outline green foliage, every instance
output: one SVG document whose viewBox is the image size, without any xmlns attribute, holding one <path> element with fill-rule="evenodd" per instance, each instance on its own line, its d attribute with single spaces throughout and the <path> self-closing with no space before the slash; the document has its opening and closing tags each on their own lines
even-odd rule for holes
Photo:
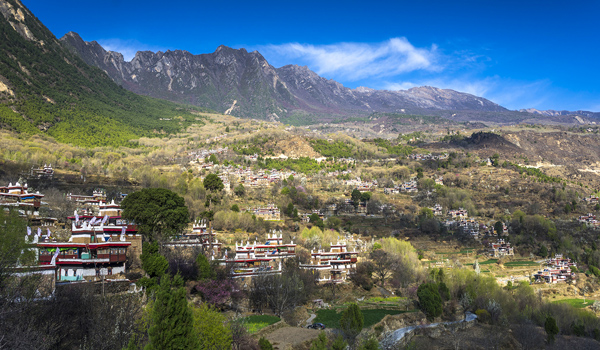
<svg viewBox="0 0 600 350">
<path fill-rule="evenodd" d="M 372 195 L 372 193 L 370 192 L 365 192 L 361 193 L 361 201 L 369 201 L 371 199 Z"/>
<path fill-rule="evenodd" d="M 344 334 L 346 338 L 351 340 L 355 339 L 358 334 L 362 331 L 364 324 L 364 317 L 359 307 L 356 303 L 351 303 L 347 308 L 347 309 L 342 312 L 339 323 L 340 323 L 340 328 Z"/>
<path fill-rule="evenodd" d="M 324 229 L 324 223 L 322 219 L 320 218 L 318 214 L 314 213 L 309 216 L 309 222 L 314 224 L 314 225 L 318 227 L 322 230 Z"/>
<path fill-rule="evenodd" d="M 266 338 L 262 337 L 261 336 L 258 343 L 261 350 L 273 350 L 273 346 L 272 345 Z"/>
<path fill-rule="evenodd" d="M 198 348 L 198 339 L 194 335 L 194 319 L 192 311 L 188 306 L 186 298 L 186 290 L 182 287 L 172 289 L 170 276 L 166 275 L 161 278 L 161 283 L 156 295 L 156 299 L 153 305 L 151 318 L 153 322 L 148 331 L 149 343 L 145 349 L 150 350 L 175 349 L 194 349 Z"/>
<path fill-rule="evenodd" d="M 326 335 L 324 331 L 320 332 L 318 337 L 312 341 L 310 348 L 310 350 L 328 350 L 327 345 L 328 340 Z"/>
<path fill-rule="evenodd" d="M 19 212 L 13 209 L 6 211 L 0 208 L 0 292 L 1 292 L 14 267 L 16 267 L 19 263 L 26 266 L 35 262 L 31 259 L 24 261 L 24 257 L 29 255 L 28 245 L 24 241 L 23 236 L 26 235 L 26 222 L 19 216 Z"/>
<path fill-rule="evenodd" d="M 198 269 L 198 276 L 199 280 L 214 279 L 216 276 L 216 272 L 215 270 L 208 259 L 204 254 L 200 253 L 197 258 L 196 260 L 196 264 Z"/>
<path fill-rule="evenodd" d="M 281 319 L 278 317 L 270 315 L 252 315 L 243 319 L 244 323 L 247 328 L 249 333 L 253 334 L 266 327 L 272 324 L 279 322 Z"/>
<path fill-rule="evenodd" d="M 237 204 L 233 204 L 231 207 L 231 210 L 234 212 L 240 212 L 240 209 L 238 205 Z"/>
<path fill-rule="evenodd" d="M 147 236 L 150 240 L 160 237 L 169 237 L 178 234 L 185 228 L 189 221 L 189 214 L 188 209 L 183 198 L 170 190 L 159 188 L 147 188 L 130 194 L 122 201 L 121 206 L 123 210 L 122 216 L 128 220 L 134 220 L 138 227 L 138 232 Z"/>
<path fill-rule="evenodd" d="M 234 189 L 234 193 L 239 197 L 243 197 L 245 195 L 246 191 L 244 186 L 240 182 Z"/>
<path fill-rule="evenodd" d="M 352 146 L 347 144 L 342 141 L 328 142 L 327 140 L 319 139 L 309 141 L 314 150 L 320 154 L 325 157 L 346 158 L 350 158 L 355 157 L 355 150 Z"/>
<path fill-rule="evenodd" d="M 361 200 L 362 196 L 361 192 L 357 189 L 356 188 L 352 191 L 351 196 L 351 198 L 355 207 L 359 207 L 358 206 Z"/>
<path fill-rule="evenodd" d="M 419 300 L 419 304 L 422 311 L 426 314 L 427 318 L 431 320 L 441 315 L 442 313 L 442 300 L 440 294 L 438 290 L 438 285 L 434 283 L 423 283 L 418 287 L 417 294 Z"/>
<path fill-rule="evenodd" d="M 154 242 L 150 243 L 143 243 L 143 251 L 140 257 L 142 263 L 142 267 L 147 274 L 152 278 L 160 278 L 164 275 L 166 271 L 169 266 L 167 259 L 159 253 L 158 248 L 158 242 Z"/>
<path fill-rule="evenodd" d="M 546 246 L 542 244 L 539 251 L 538 256 L 539 254 L 542 258 L 546 258 L 548 255 L 548 250 Z"/>
<path fill-rule="evenodd" d="M 380 349 L 379 344 L 377 340 L 374 336 L 370 336 L 365 342 L 364 341 L 358 349 L 361 350 L 378 350 Z"/>
<path fill-rule="evenodd" d="M 219 164 L 218 160 L 215 154 L 211 154 L 208 158 L 208 162 L 211 162 L 216 165 L 217 164 Z"/>
<path fill-rule="evenodd" d="M 547 334 L 548 339 L 547 337 L 549 343 L 551 344 L 555 341 L 555 336 L 559 333 L 559 329 L 556 321 L 553 317 L 549 316 L 548 316 L 545 321 L 544 327 Z"/>
<path fill-rule="evenodd" d="M 331 350 L 344 350 L 346 349 L 348 345 L 341 335 L 338 335 L 335 339 L 331 346 Z"/>
<path fill-rule="evenodd" d="M 204 180 L 203 183 L 205 189 L 214 192 L 223 190 L 224 186 L 223 181 L 215 174 L 210 173 L 212 174 L 207 175 Z"/>
<path fill-rule="evenodd" d="M 194 329 L 199 341 L 198 349 L 231 350 L 232 337 L 231 330 L 227 325 L 227 319 L 224 314 L 204 303 L 193 310 L 194 322 Z"/>
<path fill-rule="evenodd" d="M 446 284 L 443 282 L 439 282 L 438 285 L 438 291 L 443 300 L 448 301 L 446 300 L 450 300 L 450 291 Z"/>
<path fill-rule="evenodd" d="M 385 149 L 391 156 L 407 156 L 413 153 L 415 149 L 414 147 L 410 146 L 403 145 L 399 143 L 393 144 L 392 141 L 385 139 L 377 138 L 372 141 L 378 146 Z"/>
</svg>

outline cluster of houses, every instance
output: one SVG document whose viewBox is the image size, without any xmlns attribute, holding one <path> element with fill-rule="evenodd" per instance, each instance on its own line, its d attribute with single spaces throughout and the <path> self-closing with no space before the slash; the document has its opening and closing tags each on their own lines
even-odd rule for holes
<svg viewBox="0 0 600 350">
<path fill-rule="evenodd" d="M 54 175 L 54 170 L 51 164 L 44 164 L 44 166 L 42 167 L 33 167 L 30 169 L 29 178 L 34 179 L 52 179 Z"/>
<path fill-rule="evenodd" d="M 420 154 L 412 154 L 408 155 L 408 158 L 412 160 L 420 160 L 418 161 L 427 160 L 443 160 L 448 158 L 448 154 L 447 153 L 437 154 L 422 154 L 418 153 Z"/>
<path fill-rule="evenodd" d="M 596 219 L 596 215 L 595 215 L 591 213 L 586 214 L 588 215 L 583 215 L 578 217 L 578 221 L 581 223 L 585 224 L 589 227 L 593 227 L 595 228 L 600 227 L 600 221 Z"/>
<path fill-rule="evenodd" d="M 359 178 L 361 177 L 357 177 L 357 178 L 346 180 L 344 181 L 344 185 L 356 188 L 357 189 L 362 192 L 371 191 L 375 190 L 378 186 L 378 184 L 377 180 L 368 181 L 364 181 Z"/>
<path fill-rule="evenodd" d="M 274 204 L 269 204 L 265 207 L 258 207 L 248 208 L 242 209 L 242 212 L 246 212 L 256 216 L 256 218 L 261 218 L 266 221 L 277 221 L 281 220 L 280 209 Z"/>
<path fill-rule="evenodd" d="M 244 281 L 260 275 L 275 274 L 280 274 L 282 270 L 281 259 L 283 259 L 296 256 L 296 245 L 292 241 L 288 244 L 283 243 L 282 234 L 274 231 L 267 234 L 267 241 L 263 244 L 259 244 L 255 241 L 252 245 L 248 241 L 246 245 L 235 243 L 235 255 L 230 258 L 226 255 L 220 260 L 220 264 L 231 268 L 232 277 Z"/>
<path fill-rule="evenodd" d="M 600 203 L 599 198 L 599 197 L 592 195 L 588 196 L 590 197 L 585 197 L 583 200 L 588 204 L 596 204 Z"/>
<path fill-rule="evenodd" d="M 337 244 L 330 244 L 330 251 L 324 251 L 320 249 L 316 251 L 311 250 L 311 259 L 309 264 L 300 264 L 300 269 L 306 269 L 313 270 L 318 274 L 317 278 L 319 282 L 330 283 L 341 283 L 345 281 L 352 270 L 355 269 L 358 257 L 358 253 L 356 250 L 349 252 L 346 243 L 337 242 Z"/>
<path fill-rule="evenodd" d="M 218 147 L 220 148 L 212 149 L 202 149 L 189 152 L 188 154 L 192 160 L 195 160 L 203 162 L 204 160 L 205 159 L 211 155 L 216 154 L 222 154 L 227 152 L 228 151 L 228 147 L 223 147 L 225 148 Z"/>
<path fill-rule="evenodd" d="M 28 185 L 17 182 L 15 184 L 9 183 L 8 186 L 0 186 L 0 209 L 14 208 L 18 210 L 20 216 L 26 218 L 29 222 L 38 226 L 54 226 L 58 219 L 51 217 L 44 217 L 40 215 L 40 208 L 48 204 L 42 201 L 44 195 L 36 191 L 35 193 L 29 192 Z"/>
<path fill-rule="evenodd" d="M 539 283 L 554 283 L 567 282 L 565 281 L 576 279 L 576 273 L 572 271 L 576 268 L 576 264 L 568 258 L 564 258 L 562 254 L 556 254 L 554 258 L 550 258 L 545 261 L 545 267 L 533 275 L 534 280 Z"/>
<path fill-rule="evenodd" d="M 508 256 L 514 256 L 514 249 L 509 242 L 507 242 L 503 239 L 498 239 L 497 242 L 490 242 L 489 245 L 489 250 L 488 250 L 490 257 L 496 258 L 500 258 Z"/>
<path fill-rule="evenodd" d="M 225 166 L 220 165 L 218 176 L 224 181 L 222 182 L 229 184 L 231 177 L 246 187 L 256 188 L 257 187 L 267 187 L 274 183 L 281 181 L 290 177 L 291 176 L 297 176 L 297 173 L 293 171 L 288 171 L 272 169 L 270 171 L 264 170 L 255 171 L 247 167 L 237 165 L 235 166 L 231 165 Z M 212 162 L 201 164 L 201 169 L 212 170 L 216 167 Z M 228 187 L 226 184 L 226 190 Z"/>
<path fill-rule="evenodd" d="M 411 181 L 407 181 L 401 184 L 399 184 L 392 188 L 384 188 L 384 193 L 387 194 L 398 194 L 403 192 L 410 193 L 414 192 L 418 192 L 418 185 L 416 180 L 414 179 L 409 180 Z"/>
</svg>

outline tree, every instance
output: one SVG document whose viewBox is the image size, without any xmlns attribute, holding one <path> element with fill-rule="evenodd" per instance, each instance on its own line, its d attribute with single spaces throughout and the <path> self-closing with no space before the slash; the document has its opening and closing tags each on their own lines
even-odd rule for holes
<svg viewBox="0 0 600 350">
<path fill-rule="evenodd" d="M 221 191 L 224 187 L 223 181 L 215 174 L 211 173 L 211 174 L 207 175 L 204 180 L 203 183 L 205 189 L 210 191 L 212 192 Z"/>
<path fill-rule="evenodd" d="M 389 254 L 385 251 L 381 249 L 378 249 L 371 252 L 370 257 L 373 262 L 373 274 L 375 278 L 380 281 L 381 287 L 384 287 L 385 282 L 392 274 L 395 267 L 395 259 Z"/>
<path fill-rule="evenodd" d="M 344 350 L 346 349 L 348 345 L 341 335 L 338 335 L 334 341 L 331 346 L 331 350 Z"/>
<path fill-rule="evenodd" d="M 185 228 L 189 221 L 189 212 L 184 199 L 175 193 L 167 189 L 159 188 L 148 188 L 130 194 L 126 197 L 121 204 L 123 210 L 122 217 L 128 220 L 133 220 L 138 227 L 138 232 L 145 235 L 151 240 L 161 237 L 169 237 L 178 234 Z"/>
<path fill-rule="evenodd" d="M 556 321 L 553 317 L 549 316 L 546 318 L 545 325 L 545 330 L 547 334 L 547 339 L 550 344 L 554 343 L 555 337 L 559 332 L 559 329 Z"/>
<path fill-rule="evenodd" d="M 422 310 L 430 320 L 441 315 L 442 313 L 442 300 L 438 290 L 438 285 L 435 283 L 424 283 L 419 286 L 417 291 L 417 295 L 419 299 L 419 303 Z"/>
<path fill-rule="evenodd" d="M 261 350 L 273 350 L 273 346 L 272 345 L 266 338 L 262 337 L 259 340 L 259 346 Z"/>
<path fill-rule="evenodd" d="M 199 349 L 224 350 L 230 350 L 232 345 L 232 331 L 227 325 L 227 320 L 223 313 L 211 308 L 208 304 L 203 304 L 199 307 L 194 309 L 194 328 L 199 340 Z"/>
<path fill-rule="evenodd" d="M 180 349 L 194 349 L 198 348 L 198 341 L 194 334 L 194 320 L 192 310 L 188 307 L 185 288 L 181 287 L 172 290 L 172 282 L 168 274 L 162 277 L 159 289 L 157 292 L 156 299 L 153 305 L 151 319 L 152 324 L 148 330 L 149 342 L 145 349 L 147 350 Z"/>
<path fill-rule="evenodd" d="M 225 132 L 228 132 L 226 133 L 230 132 L 230 129 L 228 125 L 225 130 Z"/>
<path fill-rule="evenodd" d="M 310 350 L 328 350 L 327 345 L 327 337 L 324 331 L 320 332 L 318 337 L 312 341 L 310 348 Z"/>
<path fill-rule="evenodd" d="M 240 209 L 238 205 L 237 204 L 233 204 L 231 207 L 231 210 L 234 212 L 240 212 Z"/>
<path fill-rule="evenodd" d="M 246 191 L 244 186 L 240 182 L 234 189 L 234 193 L 239 197 L 243 197 L 245 195 Z"/>
<path fill-rule="evenodd" d="M 218 160 L 215 154 L 211 154 L 208 158 L 208 162 L 211 162 L 216 165 L 217 164 L 219 164 Z"/>
<path fill-rule="evenodd" d="M 217 276 L 213 267 L 206 256 L 204 254 L 200 253 L 197 258 L 196 260 L 196 264 L 198 269 L 198 276 L 199 280 L 213 279 Z"/>
<path fill-rule="evenodd" d="M 357 189 L 356 188 L 352 191 L 351 196 L 351 198 L 353 202 L 354 207 L 357 208 L 360 203 L 362 196 L 361 192 Z"/>
<path fill-rule="evenodd" d="M 6 282 L 10 276 L 14 267 L 19 264 L 27 266 L 31 261 L 26 262 L 21 260 L 26 257 L 29 257 L 29 260 L 35 259 L 32 251 L 27 250 L 27 244 L 23 238 L 26 234 L 26 223 L 19 215 L 17 210 L 11 210 L 7 212 L 0 208 L 0 292 L 2 292 Z"/>
<path fill-rule="evenodd" d="M 143 253 L 139 256 L 142 263 L 142 267 L 147 274 L 152 278 L 161 278 L 165 273 L 169 266 L 169 264 L 167 260 L 164 256 L 160 254 L 158 244 L 159 243 L 155 242 L 150 243 L 143 243 Z"/>
<path fill-rule="evenodd" d="M 309 216 L 309 222 L 314 224 L 314 225 L 318 227 L 322 230 L 324 229 L 324 223 L 322 219 L 320 218 L 318 214 L 314 213 Z"/>
<path fill-rule="evenodd" d="M 503 234 L 504 225 L 502 221 L 497 221 L 494 225 L 494 230 L 495 230 L 497 235 L 499 236 Z"/>
<path fill-rule="evenodd" d="M 359 348 L 359 350 L 379 350 L 380 348 L 376 338 L 372 336 L 364 342 L 363 343 Z"/>
<path fill-rule="evenodd" d="M 361 201 L 369 201 L 371 199 L 372 195 L 372 193 L 370 192 L 363 192 L 365 193 L 361 193 Z"/>
<path fill-rule="evenodd" d="M 364 324 L 364 317 L 361 310 L 356 303 L 351 303 L 346 310 L 343 311 L 340 320 L 340 327 L 345 337 L 352 343 L 358 334 L 362 331 Z"/>
</svg>

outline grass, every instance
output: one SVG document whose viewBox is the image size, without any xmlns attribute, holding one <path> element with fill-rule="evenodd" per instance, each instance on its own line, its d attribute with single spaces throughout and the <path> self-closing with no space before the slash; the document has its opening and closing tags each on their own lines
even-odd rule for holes
<svg viewBox="0 0 600 350">
<path fill-rule="evenodd" d="M 251 335 L 266 327 L 270 325 L 280 321 L 279 317 L 268 315 L 253 315 L 245 318 L 244 317 L 244 321 L 248 330 Z"/>
<path fill-rule="evenodd" d="M 539 266 L 540 264 L 534 261 L 511 261 L 513 262 L 508 262 L 503 265 L 510 267 L 527 266 Z"/>
<path fill-rule="evenodd" d="M 462 254 L 470 254 L 474 252 L 476 250 L 474 249 L 464 249 L 458 252 L 438 252 L 434 254 L 441 255 L 445 255 Z"/>
<path fill-rule="evenodd" d="M 382 297 L 372 297 L 364 301 L 367 302 L 384 302 L 389 303 L 396 302 L 400 300 L 405 300 L 408 298 L 404 297 L 400 297 L 396 296 L 394 297 L 390 297 L 386 298 Z"/>
<path fill-rule="evenodd" d="M 340 328 L 339 321 L 343 310 L 338 311 L 334 310 L 329 310 L 325 309 L 323 310 L 318 310 L 316 319 L 313 321 L 316 323 L 323 323 L 326 327 L 331 328 Z M 371 310 L 362 310 L 364 318 L 364 328 L 369 327 L 377 323 L 387 315 L 394 315 L 404 313 L 403 311 L 392 310 L 378 309 Z"/>
<path fill-rule="evenodd" d="M 481 262 L 480 261 L 479 265 L 486 265 L 493 264 L 497 263 L 498 259 L 488 259 L 487 261 Z"/>
<path fill-rule="evenodd" d="M 591 305 L 595 302 L 595 300 L 589 299 L 585 299 L 585 305 L 584 303 L 584 299 L 565 299 L 561 300 L 554 301 L 551 303 L 565 303 L 570 305 L 574 307 L 574 308 L 581 309 Z"/>
</svg>

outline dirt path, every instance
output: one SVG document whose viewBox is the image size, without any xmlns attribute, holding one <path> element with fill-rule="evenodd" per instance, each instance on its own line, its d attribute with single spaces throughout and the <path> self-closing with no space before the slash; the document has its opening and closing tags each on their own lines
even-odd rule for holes
<svg viewBox="0 0 600 350">
<path fill-rule="evenodd" d="M 283 350 L 288 349 L 304 342 L 315 338 L 319 336 L 320 331 L 318 330 L 309 329 L 298 327 L 284 327 L 278 329 L 271 333 L 265 336 L 273 345 L 274 349 Z"/>
<path fill-rule="evenodd" d="M 317 315 L 313 313 L 312 313 L 309 318 L 306 322 L 305 326 L 307 326 L 311 324 L 312 324 L 312 322 L 316 317 Z"/>
</svg>

